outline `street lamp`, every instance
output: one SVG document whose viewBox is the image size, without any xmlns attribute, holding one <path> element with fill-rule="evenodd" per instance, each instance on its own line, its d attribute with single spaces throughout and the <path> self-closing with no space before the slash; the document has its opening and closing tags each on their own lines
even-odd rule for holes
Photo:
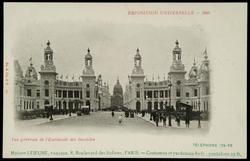
<svg viewBox="0 0 250 161">
<path fill-rule="evenodd" d="M 101 110 L 101 96 L 102 92 L 98 86 L 98 91 L 99 105 L 99 110 Z"/>
<path fill-rule="evenodd" d="M 199 111 L 198 124 L 198 128 L 201 128 L 200 117 L 200 103 L 201 105 L 200 100 L 200 86 L 199 88 L 199 96 L 198 100 L 199 98 L 198 103 Z"/>
<path fill-rule="evenodd" d="M 171 89 L 172 85 L 171 80 L 171 76 L 167 77 L 169 78 L 169 84 L 168 85 L 170 90 L 169 91 L 169 105 L 170 103 L 169 110 L 169 120 L 168 125 L 171 126 L 172 126 L 171 121 Z"/>
<path fill-rule="evenodd" d="M 51 97 L 51 104 L 49 108 L 50 114 L 50 119 L 48 120 L 53 120 L 52 114 L 53 110 L 53 106 L 54 104 L 52 102 L 52 94 Z"/>
</svg>

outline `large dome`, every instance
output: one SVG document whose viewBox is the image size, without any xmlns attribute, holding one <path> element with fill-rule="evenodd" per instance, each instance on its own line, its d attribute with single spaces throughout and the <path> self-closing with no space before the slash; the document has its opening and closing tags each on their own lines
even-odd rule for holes
<svg viewBox="0 0 250 161">
<path fill-rule="evenodd" d="M 123 93 L 123 90 L 121 84 L 120 85 L 119 80 L 117 80 L 117 82 L 114 87 L 113 92 L 114 97 L 116 95 L 121 95 L 122 97 Z"/>
</svg>

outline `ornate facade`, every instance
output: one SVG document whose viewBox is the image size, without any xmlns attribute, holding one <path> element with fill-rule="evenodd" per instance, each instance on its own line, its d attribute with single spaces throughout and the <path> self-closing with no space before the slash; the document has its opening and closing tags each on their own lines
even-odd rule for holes
<svg viewBox="0 0 250 161">
<path fill-rule="evenodd" d="M 124 98 L 124 106 L 130 109 L 139 111 L 142 110 L 146 110 L 150 111 L 154 109 L 165 109 L 165 106 L 172 106 L 176 109 L 178 102 L 186 103 L 187 104 L 192 105 L 194 111 L 198 111 L 200 106 L 200 111 L 207 111 L 211 108 L 210 101 L 210 90 L 209 75 L 210 71 L 209 66 L 209 62 L 206 49 L 203 54 L 204 58 L 200 67 L 196 66 L 195 60 L 187 78 L 185 78 L 186 73 L 184 63 L 183 65 L 181 57 L 183 52 L 179 46 L 179 42 L 176 40 L 176 45 L 172 52 L 172 65 L 170 66 L 170 70 L 168 74 L 168 80 L 158 81 L 151 81 L 145 80 L 145 76 L 142 67 L 142 58 L 140 54 L 138 48 L 134 59 L 134 68 L 132 72 L 131 76 L 129 76 L 129 82 L 125 89 Z"/>
<path fill-rule="evenodd" d="M 120 108 L 123 107 L 123 90 L 121 85 L 119 81 L 119 79 L 117 79 L 117 83 L 115 85 L 113 90 L 113 94 L 111 100 L 111 106 L 116 108 Z"/>
<path fill-rule="evenodd" d="M 81 105 L 87 105 L 91 109 L 95 110 L 110 107 L 111 101 L 111 97 L 109 93 L 109 87 L 105 82 L 103 85 L 101 74 L 96 78 L 94 70 L 92 65 L 93 59 L 88 48 L 87 53 L 85 56 L 85 67 L 82 72 L 81 81 L 66 81 L 60 80 L 56 71 L 56 68 L 53 62 L 53 51 L 50 46 L 50 42 L 48 40 L 47 46 L 44 50 L 44 63 L 39 71 L 40 79 L 38 79 L 38 75 L 31 61 L 26 71 L 25 76 L 23 76 L 23 72 L 21 66 L 17 60 L 14 62 L 15 66 L 15 96 L 14 101 L 17 111 L 29 111 L 37 109 L 44 109 L 46 105 L 53 105 L 53 109 L 77 109 L 81 107 Z"/>
</svg>

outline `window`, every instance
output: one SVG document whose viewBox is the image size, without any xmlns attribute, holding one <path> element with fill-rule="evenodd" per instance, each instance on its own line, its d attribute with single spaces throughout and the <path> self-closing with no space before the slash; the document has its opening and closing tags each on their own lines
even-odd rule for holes
<svg viewBox="0 0 250 161">
<path fill-rule="evenodd" d="M 27 96 L 31 97 L 31 89 L 27 89 Z"/>
<path fill-rule="evenodd" d="M 45 79 L 44 84 L 48 86 L 49 85 L 49 81 L 47 79 L 46 81 Z"/>
<path fill-rule="evenodd" d="M 26 107 L 26 101 L 24 101 L 24 110 Z"/>
<path fill-rule="evenodd" d="M 169 97 L 168 96 L 168 90 L 165 90 L 165 98 Z"/>
<path fill-rule="evenodd" d="M 140 84 L 138 82 L 136 86 L 139 88 L 140 86 Z"/>
<path fill-rule="evenodd" d="M 40 97 L 40 90 L 37 90 L 37 97 Z"/>
<path fill-rule="evenodd" d="M 37 102 L 37 109 L 39 109 L 39 102 Z"/>
<path fill-rule="evenodd" d="M 60 90 L 58 90 L 58 97 L 60 98 L 62 95 L 62 91 Z"/>
<path fill-rule="evenodd" d="M 63 98 L 66 98 L 67 96 L 67 91 L 63 91 Z"/>
<path fill-rule="evenodd" d="M 198 94 L 197 95 L 198 91 L 197 89 L 194 89 L 194 96 L 195 96 L 199 95 Z"/>
<path fill-rule="evenodd" d="M 88 84 L 86 84 L 86 88 L 89 88 L 91 86 Z"/>
<path fill-rule="evenodd" d="M 45 89 L 45 97 L 49 97 L 49 89 Z"/>
<path fill-rule="evenodd" d="M 180 95 L 180 89 L 176 89 L 176 97 L 180 97 L 181 93 Z"/>
<path fill-rule="evenodd" d="M 189 92 L 186 92 L 186 97 L 189 97 Z"/>
<path fill-rule="evenodd" d="M 181 83 L 181 81 L 179 79 L 177 82 L 177 85 L 180 85 Z"/>
<path fill-rule="evenodd" d="M 164 92 L 165 91 L 160 91 L 160 98 L 163 98 Z"/>
<path fill-rule="evenodd" d="M 136 97 L 139 98 L 140 98 L 140 91 L 137 91 L 136 93 Z"/>
<path fill-rule="evenodd" d="M 90 91 L 86 91 L 86 98 L 90 98 Z"/>
<path fill-rule="evenodd" d="M 158 98 L 158 91 L 154 91 L 154 98 Z"/>
<path fill-rule="evenodd" d="M 79 98 L 79 91 L 74 91 L 74 96 L 75 98 Z"/>
<path fill-rule="evenodd" d="M 32 109 L 34 109 L 34 102 L 32 102 Z"/>
<path fill-rule="evenodd" d="M 69 98 L 73 98 L 73 91 L 68 91 L 68 96 Z"/>
<path fill-rule="evenodd" d="M 152 91 L 147 91 L 147 98 L 152 98 Z"/>
</svg>

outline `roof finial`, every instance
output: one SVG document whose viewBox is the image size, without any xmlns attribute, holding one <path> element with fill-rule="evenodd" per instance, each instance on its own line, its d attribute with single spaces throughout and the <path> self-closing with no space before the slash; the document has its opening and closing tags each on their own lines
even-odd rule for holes
<svg viewBox="0 0 250 161">
<path fill-rule="evenodd" d="M 207 55 L 207 48 L 205 48 L 205 51 L 203 53 L 205 59 L 207 60 L 208 56 Z"/>
<path fill-rule="evenodd" d="M 137 48 L 137 52 L 139 55 L 139 48 Z"/>
<path fill-rule="evenodd" d="M 50 41 L 48 39 L 47 46 L 50 46 Z"/>
<path fill-rule="evenodd" d="M 175 42 L 178 47 L 179 43 L 177 39 L 176 38 L 176 42 Z"/>
<path fill-rule="evenodd" d="M 194 60 L 193 64 L 195 67 L 196 64 L 195 57 Z"/>
<path fill-rule="evenodd" d="M 87 52 L 90 53 L 90 49 L 88 47 Z"/>
<path fill-rule="evenodd" d="M 33 64 L 32 61 L 32 57 L 30 57 L 29 62 L 30 62 L 30 66 L 34 65 Z"/>
</svg>

